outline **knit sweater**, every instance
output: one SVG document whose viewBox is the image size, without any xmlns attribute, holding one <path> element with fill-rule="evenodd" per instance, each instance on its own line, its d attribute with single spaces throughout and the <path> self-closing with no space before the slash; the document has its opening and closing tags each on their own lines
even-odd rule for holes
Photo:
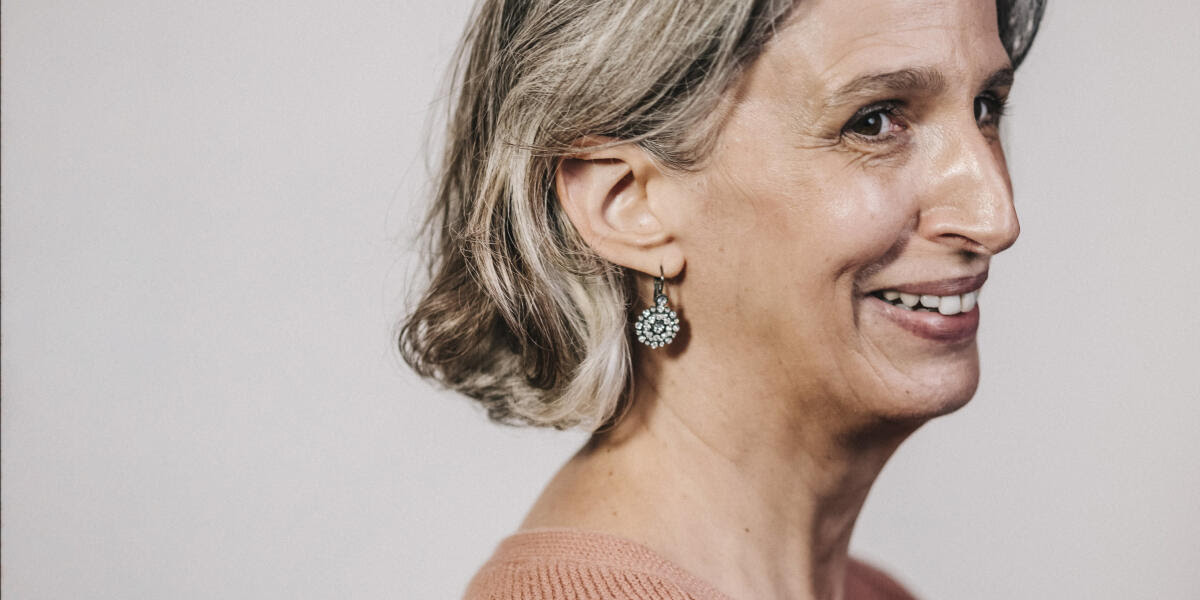
<svg viewBox="0 0 1200 600">
<path fill-rule="evenodd" d="M 519 532 L 501 541 L 493 555 L 470 582 L 464 600 L 733 600 L 709 584 L 672 563 L 648 548 L 630 540 L 607 534 L 577 530 L 546 528 Z M 853 599 L 913 599 L 906 590 L 883 572 L 853 559 L 848 565 L 846 597 Z"/>
<path fill-rule="evenodd" d="M 645 547 L 632 541 L 606 534 L 565 529 L 535 529 L 517 533 L 501 541 L 492 557 L 472 579 L 464 600 L 732 600 L 716 589 Z"/>
</svg>

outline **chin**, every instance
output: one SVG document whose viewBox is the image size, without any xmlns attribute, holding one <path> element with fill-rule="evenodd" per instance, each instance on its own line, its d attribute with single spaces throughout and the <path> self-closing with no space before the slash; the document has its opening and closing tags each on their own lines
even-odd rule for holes
<svg viewBox="0 0 1200 600">
<path fill-rule="evenodd" d="M 980 372 L 977 349 L 972 343 L 971 347 L 953 356 L 927 360 L 922 364 L 911 365 L 903 377 L 897 377 L 892 384 L 878 394 L 876 406 L 878 417 L 891 422 L 922 423 L 933 418 L 951 413 L 965 406 L 974 395 L 978 386 Z"/>
</svg>

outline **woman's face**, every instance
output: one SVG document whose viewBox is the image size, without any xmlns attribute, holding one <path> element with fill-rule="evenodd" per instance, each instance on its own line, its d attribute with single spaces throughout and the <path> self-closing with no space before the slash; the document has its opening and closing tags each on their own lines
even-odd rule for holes
<svg viewBox="0 0 1200 600">
<path fill-rule="evenodd" d="M 1011 81 L 1010 62 L 998 37 L 994 0 L 805 0 L 731 94 L 732 105 L 714 153 L 700 171 L 672 182 L 668 195 L 689 208 L 673 217 L 688 267 L 679 286 L 692 344 L 708 339 L 759 385 L 780 386 L 809 398 L 836 399 L 838 411 L 894 419 L 922 418 L 948 412 L 964 404 L 975 391 L 979 374 L 975 335 L 980 316 L 973 297 L 987 275 L 991 256 L 1012 245 L 1020 232 L 996 122 Z M 908 309 L 913 294 L 936 306 L 932 310 Z"/>
</svg>

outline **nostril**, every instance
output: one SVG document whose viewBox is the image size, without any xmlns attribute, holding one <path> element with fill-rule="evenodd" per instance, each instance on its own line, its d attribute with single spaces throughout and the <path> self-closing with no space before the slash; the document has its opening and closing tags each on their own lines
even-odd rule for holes
<svg viewBox="0 0 1200 600">
<path fill-rule="evenodd" d="M 954 245 L 958 246 L 961 252 L 969 257 L 977 255 L 989 255 L 993 253 L 983 244 L 971 238 L 964 235 L 953 233 L 946 233 L 941 236 Z"/>
</svg>

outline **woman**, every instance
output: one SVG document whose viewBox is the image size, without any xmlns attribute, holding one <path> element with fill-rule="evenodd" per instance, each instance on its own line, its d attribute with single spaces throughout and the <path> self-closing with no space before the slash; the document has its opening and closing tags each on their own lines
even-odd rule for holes
<svg viewBox="0 0 1200 600">
<path fill-rule="evenodd" d="M 871 484 L 897 446 L 923 423 L 965 405 L 978 385 L 978 295 L 994 256 L 1015 242 L 1019 229 L 997 126 L 1014 73 L 1036 30 L 1042 3 L 942 0 L 493 1 L 484 1 L 465 40 L 458 95 L 430 228 L 434 241 L 431 285 L 401 331 L 401 349 L 414 369 L 480 401 L 498 422 L 591 429 L 592 439 L 556 475 L 521 525 L 474 578 L 467 598 L 693 598 L 698 599 L 909 598 L 889 576 L 846 556 L 852 529 Z"/>
</svg>

